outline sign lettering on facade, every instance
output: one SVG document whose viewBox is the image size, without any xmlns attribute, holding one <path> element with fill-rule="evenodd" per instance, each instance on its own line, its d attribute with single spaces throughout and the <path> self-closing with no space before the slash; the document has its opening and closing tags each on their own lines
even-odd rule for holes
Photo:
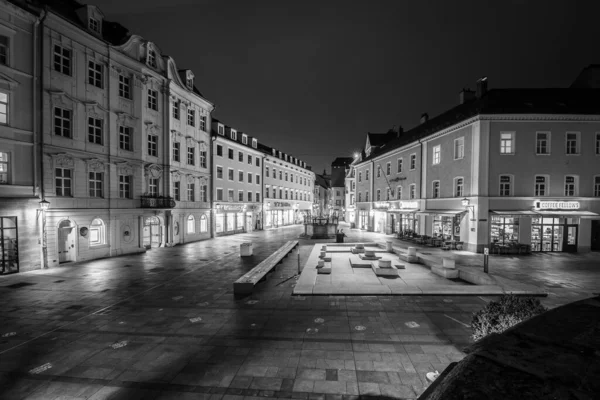
<svg viewBox="0 0 600 400">
<path fill-rule="evenodd" d="M 217 211 L 237 211 L 241 212 L 245 209 L 245 205 L 234 205 L 222 204 L 218 204 L 214 206 Z"/>
<path fill-rule="evenodd" d="M 417 209 L 419 208 L 419 204 L 418 201 L 400 201 L 399 206 L 400 209 Z"/>
<path fill-rule="evenodd" d="M 388 209 L 390 207 L 390 203 L 386 202 L 374 202 L 374 208 L 379 209 Z"/>
<path fill-rule="evenodd" d="M 274 207 L 291 207 L 291 204 L 287 202 L 274 202 Z"/>
<path fill-rule="evenodd" d="M 575 201 L 542 201 L 536 200 L 534 203 L 534 208 L 539 210 L 552 209 L 575 210 L 580 208 L 580 203 Z"/>
</svg>

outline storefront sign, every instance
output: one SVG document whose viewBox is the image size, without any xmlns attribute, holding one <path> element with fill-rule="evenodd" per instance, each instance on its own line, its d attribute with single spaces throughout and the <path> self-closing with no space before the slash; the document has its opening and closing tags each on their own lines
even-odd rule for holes
<svg viewBox="0 0 600 400">
<path fill-rule="evenodd" d="M 386 202 L 374 202 L 373 204 L 373 208 L 376 209 L 387 209 L 390 207 L 390 203 Z"/>
<path fill-rule="evenodd" d="M 246 206 L 242 204 L 238 205 L 221 204 L 217 204 L 216 203 L 215 208 L 217 212 L 230 211 L 235 211 L 240 212 L 244 211 L 245 207 Z"/>
<path fill-rule="evenodd" d="M 274 207 L 291 207 L 291 204 L 287 202 L 275 202 L 273 203 Z"/>
<path fill-rule="evenodd" d="M 539 210 L 552 209 L 575 210 L 580 208 L 580 203 L 575 201 L 538 201 L 540 200 L 534 202 L 534 208 Z"/>
<path fill-rule="evenodd" d="M 399 204 L 399 208 L 402 209 L 418 209 L 419 207 L 419 202 L 417 201 L 400 201 Z"/>
</svg>

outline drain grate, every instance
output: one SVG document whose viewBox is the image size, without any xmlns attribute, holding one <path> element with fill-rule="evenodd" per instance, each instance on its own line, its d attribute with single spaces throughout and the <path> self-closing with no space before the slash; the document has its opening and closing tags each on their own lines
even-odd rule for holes
<svg viewBox="0 0 600 400">
<path fill-rule="evenodd" d="M 5 286 L 5 287 L 13 289 L 17 289 L 22 287 L 35 285 L 35 283 L 24 282 L 20 282 L 14 284 Z"/>
</svg>

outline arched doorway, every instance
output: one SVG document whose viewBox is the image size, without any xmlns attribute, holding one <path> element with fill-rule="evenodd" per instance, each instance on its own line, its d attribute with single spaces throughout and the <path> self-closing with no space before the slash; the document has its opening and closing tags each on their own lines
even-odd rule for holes
<svg viewBox="0 0 600 400">
<path fill-rule="evenodd" d="M 160 247 L 162 243 L 162 230 L 161 223 L 159 218 L 155 216 L 145 217 L 143 231 L 143 246 L 147 248 Z"/>
<path fill-rule="evenodd" d="M 76 234 L 75 225 L 69 220 L 64 220 L 60 222 L 58 228 L 57 243 L 58 247 L 59 263 L 64 263 L 71 262 L 76 260 L 76 247 L 75 249 Z"/>
</svg>

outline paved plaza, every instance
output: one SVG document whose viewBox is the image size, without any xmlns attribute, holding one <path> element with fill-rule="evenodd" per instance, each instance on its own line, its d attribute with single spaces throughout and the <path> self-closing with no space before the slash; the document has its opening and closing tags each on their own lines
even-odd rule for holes
<svg viewBox="0 0 600 400">
<path fill-rule="evenodd" d="M 248 399 L 252 398 L 349 399 L 359 395 L 414 399 L 426 388 L 425 373 L 436 370 L 441 371 L 451 362 L 463 359 L 462 349 L 470 342 L 470 319 L 491 297 L 477 296 L 293 296 L 299 264 L 303 267 L 316 241 L 300 240 L 300 244 L 250 296 L 234 297 L 233 282 L 290 239 L 297 239 L 302 230 L 299 226 L 213 239 L 172 248 L 155 249 L 143 254 L 104 259 L 16 275 L 0 277 L 0 295 L 4 303 L 0 311 L 0 399 Z M 599 253 L 578 255 L 556 254 L 517 256 L 491 256 L 490 268 L 501 276 L 546 288 L 549 294 L 542 302 L 551 307 L 587 297 L 599 291 Z M 459 251 L 443 252 L 467 268 L 480 268 L 482 256 Z M 346 229 L 349 242 L 383 242 L 388 236 Z M 239 258 L 239 244 L 249 240 L 254 243 L 254 257 Z M 410 244 L 393 239 L 395 246 L 406 247 Z M 432 256 L 443 250 L 425 248 Z"/>
</svg>

